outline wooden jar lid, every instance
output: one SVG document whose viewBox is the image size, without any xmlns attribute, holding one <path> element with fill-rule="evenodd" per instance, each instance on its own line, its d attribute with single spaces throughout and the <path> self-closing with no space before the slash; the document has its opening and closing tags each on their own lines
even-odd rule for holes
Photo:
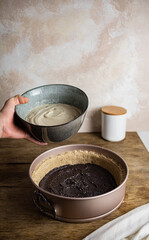
<svg viewBox="0 0 149 240">
<path fill-rule="evenodd" d="M 127 110 L 125 108 L 117 106 L 104 106 L 106 107 L 102 107 L 101 111 L 106 114 L 111 115 L 122 115 L 127 113 Z"/>
</svg>

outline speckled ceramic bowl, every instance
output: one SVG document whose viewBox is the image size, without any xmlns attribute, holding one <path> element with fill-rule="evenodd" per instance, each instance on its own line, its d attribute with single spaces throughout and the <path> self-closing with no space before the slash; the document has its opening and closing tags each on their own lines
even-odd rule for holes
<svg viewBox="0 0 149 240">
<path fill-rule="evenodd" d="M 47 142 L 51 141 L 54 142 L 59 142 L 64 140 L 72 136 L 77 133 L 77 132 L 80 128 L 84 120 L 85 115 L 88 107 L 88 98 L 86 94 L 80 89 L 73 86 L 61 84 L 54 84 L 50 85 L 46 85 L 35 88 L 28 91 L 22 94 L 24 96 L 28 98 L 29 98 L 29 102 L 27 104 L 17 105 L 16 108 L 16 115 L 33 137 L 40 141 Z M 60 103 L 72 105 L 80 109 L 82 113 L 81 112 L 80 116 L 73 120 L 67 123 L 59 125 L 53 126 L 41 126 L 32 124 L 26 121 L 25 118 L 30 111 L 34 108 L 39 105 L 47 104 L 50 103 Z"/>
</svg>

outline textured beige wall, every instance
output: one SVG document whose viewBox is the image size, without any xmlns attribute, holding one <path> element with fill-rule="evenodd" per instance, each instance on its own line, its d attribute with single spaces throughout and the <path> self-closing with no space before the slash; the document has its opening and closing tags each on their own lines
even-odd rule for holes
<svg viewBox="0 0 149 240">
<path fill-rule="evenodd" d="M 100 131 L 100 114 L 99 109 L 105 105 L 118 105 L 126 107 L 128 111 L 127 131 L 145 130 L 149 130 L 149 62 L 149 1 L 145 0 L 75 0 L 48 0 L 0 0 L 0 104 L 1 108 L 6 99 L 16 94 L 21 93 L 29 89 L 43 84 L 60 83 L 70 84 L 79 87 L 87 93 L 90 103 L 87 115 L 81 131 Z"/>
</svg>

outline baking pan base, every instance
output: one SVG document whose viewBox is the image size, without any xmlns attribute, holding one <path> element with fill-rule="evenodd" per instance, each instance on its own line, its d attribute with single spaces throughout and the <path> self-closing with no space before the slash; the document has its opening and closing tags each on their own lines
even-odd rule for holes
<svg viewBox="0 0 149 240">
<path fill-rule="evenodd" d="M 57 216 L 56 215 L 55 220 L 57 220 L 65 222 L 80 223 L 91 222 L 97 220 L 106 216 L 110 214 L 120 207 L 120 206 L 122 203 L 124 199 L 124 197 L 123 197 L 119 204 L 114 208 L 108 212 L 102 215 L 96 216 L 96 217 L 81 219 L 80 217 L 79 219 L 75 218 L 77 219 L 73 218 L 74 219 L 68 218 L 64 218 Z"/>
</svg>

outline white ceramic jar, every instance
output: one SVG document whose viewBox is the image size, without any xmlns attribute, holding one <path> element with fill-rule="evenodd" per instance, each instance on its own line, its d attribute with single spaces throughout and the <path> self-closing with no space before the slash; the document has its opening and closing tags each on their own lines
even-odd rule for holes
<svg viewBox="0 0 149 240">
<path fill-rule="evenodd" d="M 103 138 L 109 141 L 114 141 L 112 142 L 120 141 L 124 139 L 126 134 L 126 119 L 127 111 L 125 108 L 116 106 L 106 106 L 101 109 L 101 134 Z"/>
</svg>

